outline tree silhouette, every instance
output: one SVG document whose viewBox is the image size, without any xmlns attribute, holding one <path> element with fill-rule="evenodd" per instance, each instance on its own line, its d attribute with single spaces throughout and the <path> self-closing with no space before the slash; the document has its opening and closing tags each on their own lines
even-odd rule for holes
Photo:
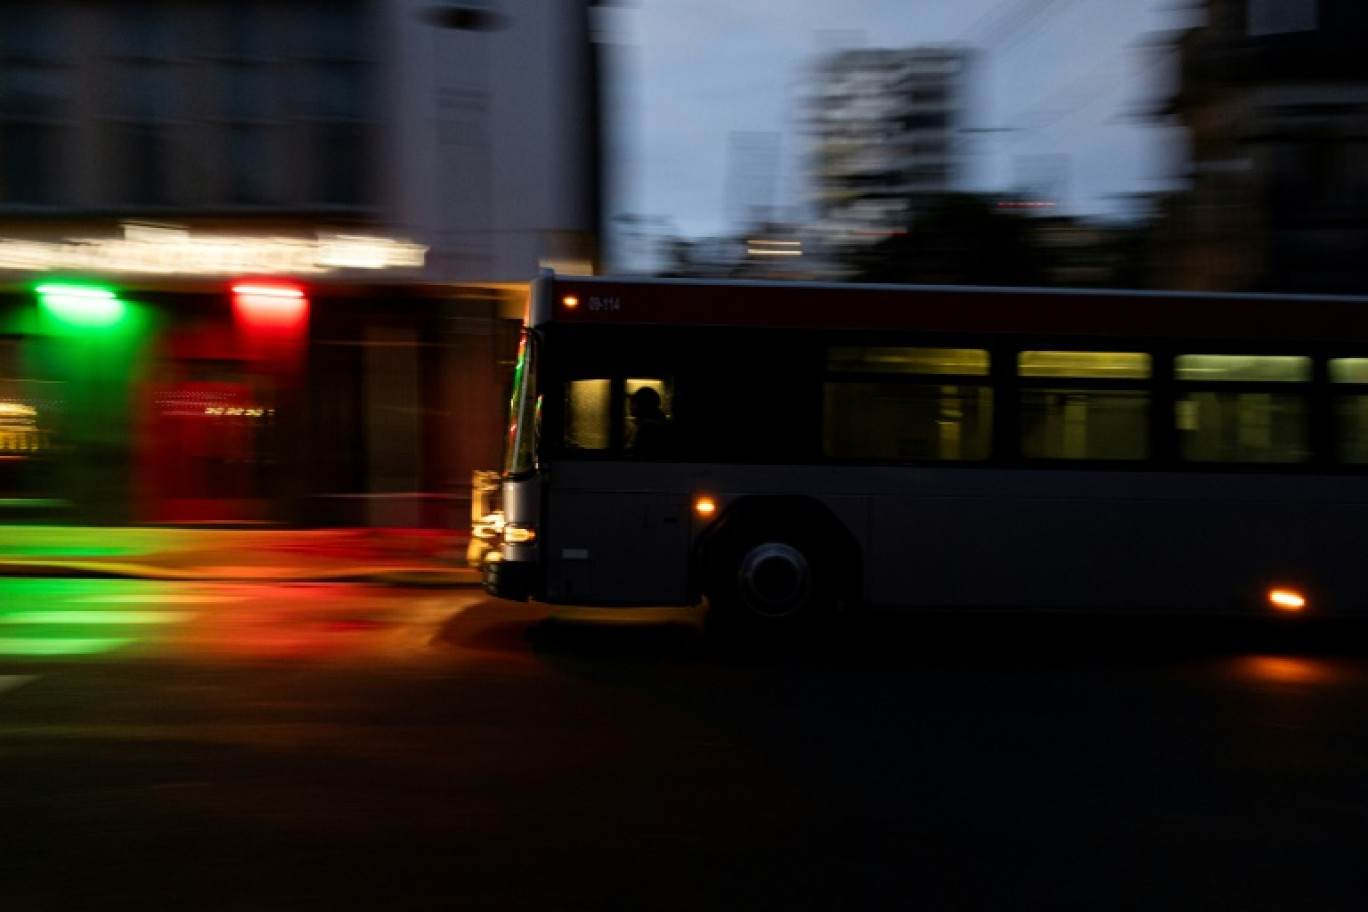
<svg viewBox="0 0 1368 912">
<path fill-rule="evenodd" d="M 1039 240 L 1032 217 L 1018 211 L 1000 208 L 993 198 L 972 194 L 944 194 L 930 201 L 913 216 L 905 230 L 852 254 L 846 265 L 852 268 L 854 281 L 926 284 L 1025 286 L 1050 285 L 1052 254 Z"/>
</svg>

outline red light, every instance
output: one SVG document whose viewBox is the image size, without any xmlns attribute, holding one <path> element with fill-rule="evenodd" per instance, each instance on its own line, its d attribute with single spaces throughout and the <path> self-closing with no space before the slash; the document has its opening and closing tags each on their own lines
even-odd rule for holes
<svg viewBox="0 0 1368 912">
<path fill-rule="evenodd" d="M 299 299 L 304 297 L 304 293 L 299 287 L 287 286 L 243 284 L 233 286 L 232 291 L 237 295 L 256 297 L 287 298 Z"/>
<path fill-rule="evenodd" d="M 234 307 L 240 321 L 245 326 L 260 329 L 301 330 L 307 321 L 308 299 L 300 287 L 288 284 L 262 283 L 240 283 L 232 286 Z"/>
<path fill-rule="evenodd" d="M 270 362 L 284 369 L 291 365 L 298 368 L 308 333 L 309 317 L 309 301 L 303 289 L 293 284 L 267 281 L 244 281 L 231 286 L 234 317 L 242 350 L 245 356 Z"/>
</svg>

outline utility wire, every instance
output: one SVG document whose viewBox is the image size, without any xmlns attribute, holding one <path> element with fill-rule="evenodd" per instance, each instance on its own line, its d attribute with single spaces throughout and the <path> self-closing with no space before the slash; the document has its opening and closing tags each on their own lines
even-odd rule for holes
<svg viewBox="0 0 1368 912">
<path fill-rule="evenodd" d="M 991 11 L 966 33 L 964 40 L 972 45 L 990 48 L 994 51 L 1000 53 L 1041 28 L 1051 19 L 1074 4 L 1077 0 L 1006 0 L 995 9 Z"/>
<path fill-rule="evenodd" d="M 1021 124 L 1023 129 L 1038 130 L 1085 110 L 1107 95 L 1127 84 L 1135 84 L 1158 66 L 1168 62 L 1176 51 L 1167 47 L 1134 72 L 1119 70 L 1106 71 L 1113 61 L 1104 60 L 1057 91 L 1050 97 L 1010 119 L 1012 123 Z"/>
</svg>

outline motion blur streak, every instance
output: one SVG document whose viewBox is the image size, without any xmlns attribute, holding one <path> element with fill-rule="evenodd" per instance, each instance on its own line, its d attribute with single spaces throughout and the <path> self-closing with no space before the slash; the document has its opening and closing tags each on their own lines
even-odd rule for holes
<svg viewBox="0 0 1368 912">
<path fill-rule="evenodd" d="M 109 651 L 133 643 L 133 639 L 123 638 L 0 638 L 0 655 L 19 656 L 42 656 L 85 655 Z"/>
<path fill-rule="evenodd" d="M 160 611 L 56 610 L 52 611 L 31 611 L 0 615 L 0 624 L 159 624 L 180 622 L 193 616 L 191 612 Z"/>
</svg>

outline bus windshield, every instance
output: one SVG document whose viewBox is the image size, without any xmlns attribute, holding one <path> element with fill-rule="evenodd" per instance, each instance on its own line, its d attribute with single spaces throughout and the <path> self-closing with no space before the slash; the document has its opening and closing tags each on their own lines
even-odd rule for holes
<svg viewBox="0 0 1368 912">
<path fill-rule="evenodd" d="M 536 364 L 536 344 L 534 336 L 525 329 L 521 336 L 517 362 L 515 370 L 504 456 L 503 472 L 505 476 L 515 476 L 529 473 L 535 469 L 535 452 L 537 427 Z"/>
</svg>

